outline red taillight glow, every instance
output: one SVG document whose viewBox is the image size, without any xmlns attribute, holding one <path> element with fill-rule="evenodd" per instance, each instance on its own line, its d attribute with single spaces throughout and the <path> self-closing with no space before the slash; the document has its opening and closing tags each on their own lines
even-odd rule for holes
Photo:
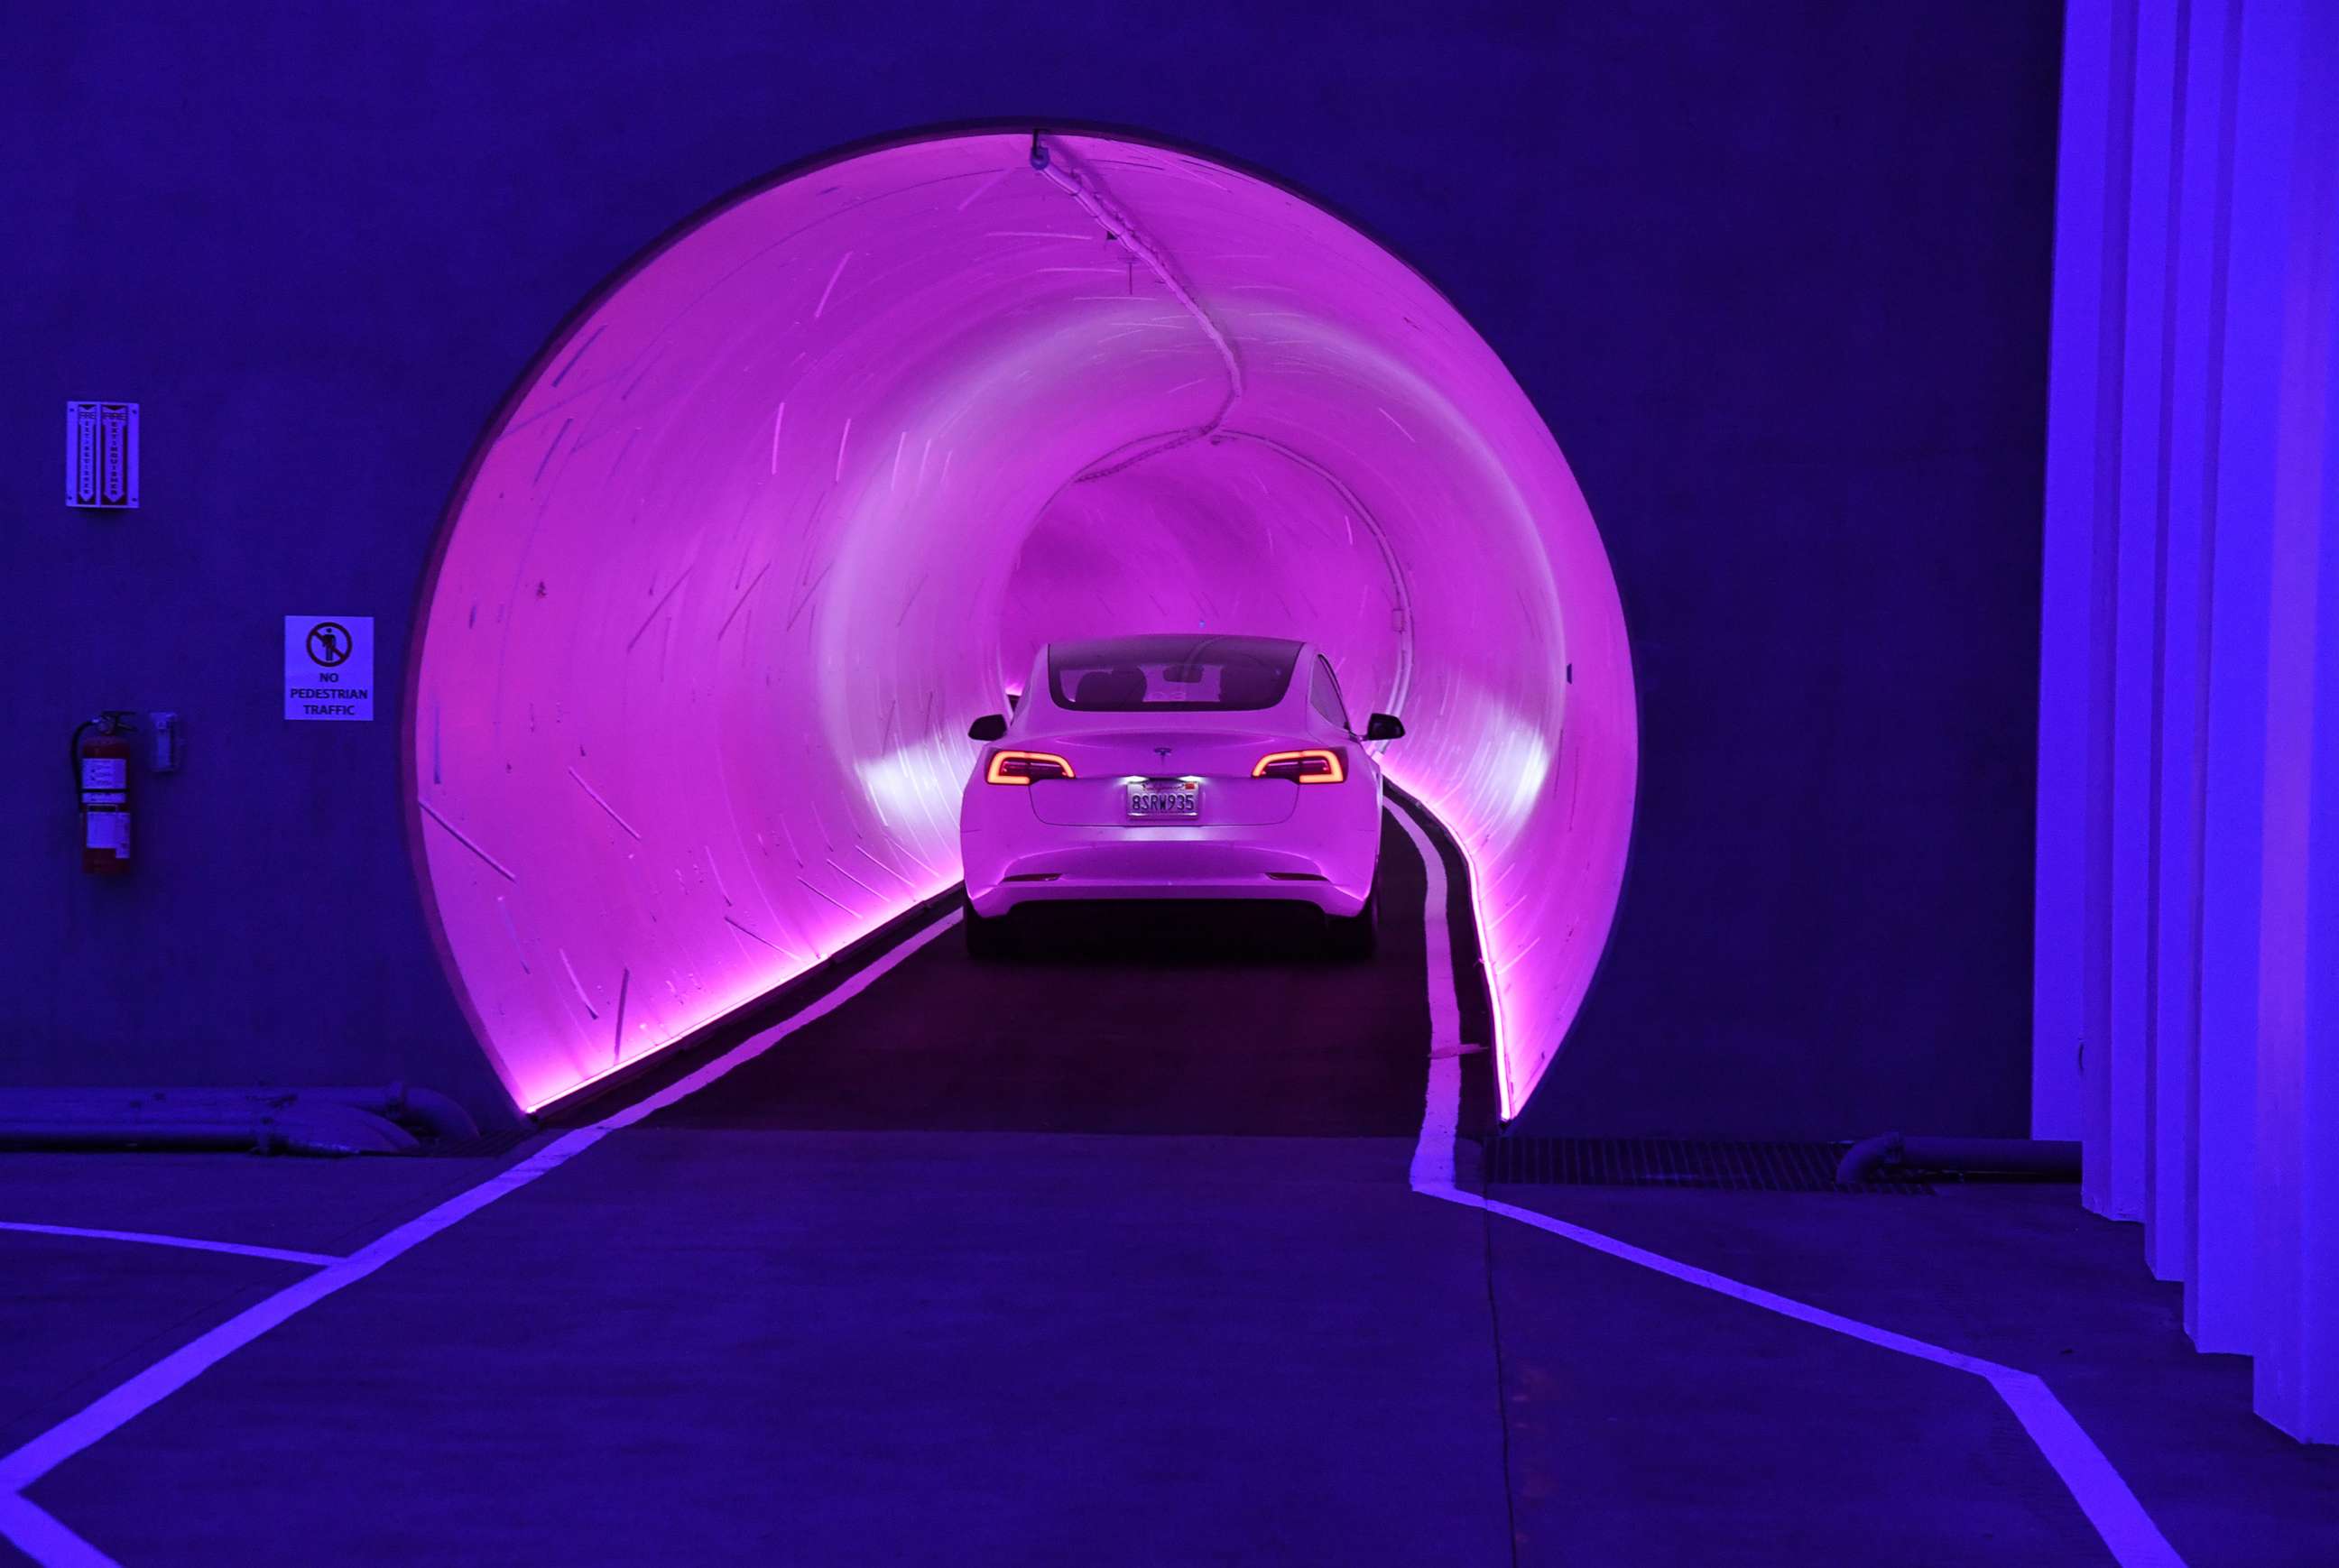
<svg viewBox="0 0 2339 1568">
<path fill-rule="evenodd" d="M 985 774 L 986 783 L 992 784 L 1029 784 L 1038 780 L 1058 778 L 1070 779 L 1076 776 L 1069 762 L 1059 754 L 1039 752 L 1001 749 L 991 755 Z"/>
<path fill-rule="evenodd" d="M 1346 778 L 1345 758 L 1340 751 L 1321 748 L 1272 753 L 1262 757 L 1255 766 L 1252 776 L 1287 778 L 1303 784 L 1340 783 Z"/>
</svg>

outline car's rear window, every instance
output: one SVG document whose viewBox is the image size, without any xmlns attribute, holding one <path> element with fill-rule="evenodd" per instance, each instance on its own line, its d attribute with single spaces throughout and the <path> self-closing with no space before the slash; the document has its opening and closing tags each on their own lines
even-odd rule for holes
<svg viewBox="0 0 2339 1568">
<path fill-rule="evenodd" d="M 1277 705 L 1288 688 L 1302 645 L 1288 640 L 1219 635 L 1163 634 L 1051 646 L 1048 670 L 1056 705 L 1072 711 L 1130 712 L 1261 710 Z"/>
</svg>

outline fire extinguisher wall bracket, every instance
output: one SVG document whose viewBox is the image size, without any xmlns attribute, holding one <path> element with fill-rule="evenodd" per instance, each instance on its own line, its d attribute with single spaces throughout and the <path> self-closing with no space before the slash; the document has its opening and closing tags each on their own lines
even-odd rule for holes
<svg viewBox="0 0 2339 1568">
<path fill-rule="evenodd" d="M 133 729 L 131 710 L 106 710 L 76 728 L 72 745 L 74 772 L 83 825 L 83 869 L 93 875 L 125 874 L 131 866 L 130 743 L 125 737 Z"/>
</svg>

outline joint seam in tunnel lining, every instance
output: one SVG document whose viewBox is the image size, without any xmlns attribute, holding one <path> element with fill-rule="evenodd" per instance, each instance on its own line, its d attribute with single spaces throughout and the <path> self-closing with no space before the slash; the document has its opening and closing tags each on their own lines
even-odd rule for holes
<svg viewBox="0 0 2339 1568">
<path fill-rule="evenodd" d="M 666 1088 L 589 1126 L 564 1134 L 538 1152 L 279 1291 L 171 1352 L 80 1410 L 0 1458 L 0 1533 L 46 1568 L 77 1568 L 111 1560 L 20 1494 L 56 1466 L 93 1445 L 195 1379 L 205 1370 L 324 1298 L 366 1277 L 425 1241 L 569 1161 L 611 1133 L 643 1120 L 759 1057 L 785 1039 L 844 1005 L 960 921 L 954 912 L 912 934 L 824 997 Z"/>
</svg>

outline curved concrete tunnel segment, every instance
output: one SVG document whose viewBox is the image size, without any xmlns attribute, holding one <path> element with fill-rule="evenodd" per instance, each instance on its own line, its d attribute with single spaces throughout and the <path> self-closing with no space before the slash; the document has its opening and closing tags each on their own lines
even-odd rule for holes
<svg viewBox="0 0 2339 1568">
<path fill-rule="evenodd" d="M 1550 433 L 1497 357 L 1432 285 L 1357 230 L 1268 179 L 1126 135 L 1050 134 L 1038 169 L 1029 132 L 963 132 L 907 141 L 798 171 L 719 208 L 627 271 L 573 320 L 486 436 L 450 511 L 426 595 L 408 695 L 410 832 L 454 981 L 506 1086 L 536 1109 L 713 1021 L 956 880 L 956 800 L 974 748 L 964 737 L 1048 639 L 1190 626 L 1315 637 L 1332 648 L 1352 708 L 1399 711 L 1410 732 L 1382 760 L 1450 826 L 1473 862 L 1495 1006 L 1501 1111 L 1515 1115 L 1561 1045 L 1607 937 L 1624 863 L 1638 749 L 1631 672 L 1618 596 L 1590 513 Z"/>
</svg>

